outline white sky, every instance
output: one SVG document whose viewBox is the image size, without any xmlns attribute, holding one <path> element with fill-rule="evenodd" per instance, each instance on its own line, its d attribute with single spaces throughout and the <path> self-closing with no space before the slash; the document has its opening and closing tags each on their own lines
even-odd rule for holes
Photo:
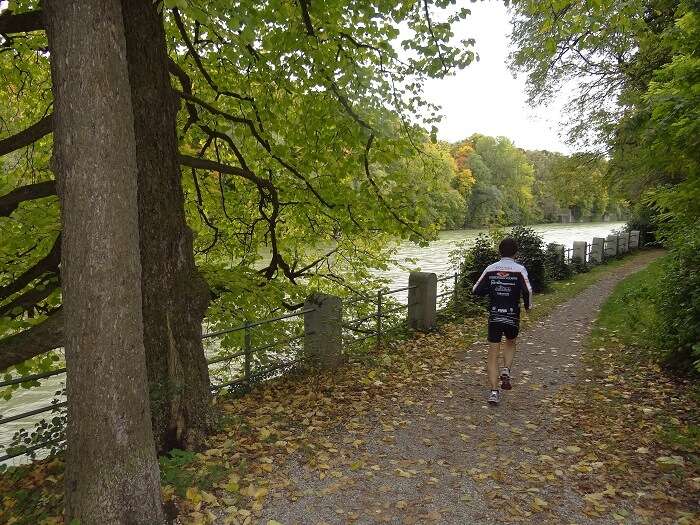
<svg viewBox="0 0 700 525">
<path fill-rule="evenodd" d="M 472 15 L 456 29 L 456 37 L 460 39 L 470 37 L 476 40 L 475 48 L 480 58 L 480 62 L 475 62 L 454 76 L 440 80 L 431 80 L 427 83 L 425 94 L 427 99 L 442 106 L 443 121 L 438 125 L 438 138 L 452 142 L 465 138 L 476 132 L 493 136 L 507 136 L 518 146 L 527 149 L 545 149 L 567 153 L 572 150 L 559 138 L 561 103 L 548 107 L 530 108 L 526 102 L 524 78 L 514 79 L 505 63 L 509 50 L 508 35 L 511 29 L 507 9 L 501 0 L 486 0 L 466 5 L 472 10 Z"/>
</svg>

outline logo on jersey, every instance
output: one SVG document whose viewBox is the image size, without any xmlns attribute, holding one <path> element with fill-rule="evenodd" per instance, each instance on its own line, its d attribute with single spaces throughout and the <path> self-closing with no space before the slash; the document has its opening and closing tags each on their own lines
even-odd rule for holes
<svg viewBox="0 0 700 525">
<path fill-rule="evenodd" d="M 497 275 L 502 278 L 507 277 L 510 275 L 509 272 L 497 272 Z"/>
</svg>

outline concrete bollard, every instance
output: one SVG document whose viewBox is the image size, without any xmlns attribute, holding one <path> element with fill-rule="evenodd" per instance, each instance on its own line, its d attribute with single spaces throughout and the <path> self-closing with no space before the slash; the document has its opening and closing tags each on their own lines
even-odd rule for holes
<svg viewBox="0 0 700 525">
<path fill-rule="evenodd" d="M 594 237 L 592 241 L 591 247 L 590 262 L 596 264 L 600 264 L 603 260 L 604 254 L 605 238 Z"/>
<path fill-rule="evenodd" d="M 629 241 L 629 249 L 631 250 L 640 248 L 639 247 L 639 241 L 640 233 L 638 230 L 634 230 L 630 232 Z"/>
<path fill-rule="evenodd" d="M 430 331 L 436 327 L 437 282 L 437 277 L 435 273 L 419 272 L 411 272 L 409 278 L 408 305 L 408 323 L 410 328 L 419 331 Z"/>
<path fill-rule="evenodd" d="M 549 243 L 546 250 L 556 253 L 558 258 L 559 262 L 564 263 L 565 259 L 565 249 L 564 245 L 555 243 Z"/>
<path fill-rule="evenodd" d="M 624 254 L 628 252 L 629 250 L 629 232 L 623 232 L 620 236 L 620 252 Z"/>
<path fill-rule="evenodd" d="M 342 300 L 338 297 L 321 293 L 314 293 L 304 302 L 304 308 L 309 311 L 304 314 L 304 327 L 305 331 L 304 344 L 304 352 L 318 367 L 329 368 L 337 367 L 343 360 L 342 333 Z"/>
<path fill-rule="evenodd" d="M 617 235 L 611 235 L 606 236 L 605 255 L 606 259 L 607 258 L 616 256 L 618 252 L 618 248 L 619 240 Z"/>
<path fill-rule="evenodd" d="M 587 242 L 585 241 L 574 241 L 573 243 L 572 258 L 572 262 L 575 261 L 582 264 L 586 264 L 586 260 Z"/>
</svg>

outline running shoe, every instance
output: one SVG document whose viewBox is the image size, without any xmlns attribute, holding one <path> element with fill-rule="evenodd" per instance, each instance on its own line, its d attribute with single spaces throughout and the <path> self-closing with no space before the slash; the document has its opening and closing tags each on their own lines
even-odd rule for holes
<svg viewBox="0 0 700 525">
<path fill-rule="evenodd" d="M 488 403 L 492 405 L 498 405 L 500 401 L 500 392 L 497 390 L 491 390 L 489 395 L 488 398 Z"/>
<path fill-rule="evenodd" d="M 501 388 L 504 390 L 508 390 L 512 389 L 510 372 L 510 368 L 505 367 L 501 369 L 501 373 L 500 377 L 501 381 Z"/>
</svg>

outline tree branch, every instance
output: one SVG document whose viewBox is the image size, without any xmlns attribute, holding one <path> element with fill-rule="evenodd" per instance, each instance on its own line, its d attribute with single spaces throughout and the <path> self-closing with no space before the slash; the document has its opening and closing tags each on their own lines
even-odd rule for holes
<svg viewBox="0 0 700 525">
<path fill-rule="evenodd" d="M 207 83 L 217 94 L 230 96 L 237 99 L 247 101 L 251 103 L 255 101 L 250 97 L 241 95 L 241 94 L 220 89 L 204 66 L 199 55 L 196 50 L 188 34 L 179 11 L 176 7 L 171 10 L 175 22 L 189 52 L 195 62 L 196 66 L 204 77 Z"/>
<path fill-rule="evenodd" d="M 60 286 L 58 279 L 53 278 L 45 282 L 26 292 L 17 297 L 7 304 L 0 307 L 0 317 L 9 315 L 15 317 L 20 314 L 31 310 L 39 303 L 51 295 L 52 292 Z M 20 313 L 12 313 L 16 309 L 20 309 Z"/>
<path fill-rule="evenodd" d="M 385 200 L 378 186 L 372 177 L 370 172 L 369 159 L 369 154 L 375 136 L 372 134 L 367 141 L 364 153 L 364 167 L 366 176 L 372 187 L 379 201 L 389 212 L 394 218 L 398 222 L 422 239 L 425 237 L 399 216 L 391 206 Z"/>
<path fill-rule="evenodd" d="M 372 127 L 359 116 L 353 109 L 348 100 L 340 91 L 335 82 L 329 79 L 330 83 L 331 89 L 338 99 L 341 104 L 345 109 L 346 111 L 357 124 L 371 132 L 373 131 Z"/>
<path fill-rule="evenodd" d="M 309 11 L 309 0 L 299 0 L 303 20 L 306 31 L 309 36 L 315 36 L 315 33 L 311 19 Z"/>
<path fill-rule="evenodd" d="M 190 78 L 184 70 L 171 58 L 169 58 L 169 69 L 170 73 L 176 76 L 181 84 L 183 93 L 185 93 L 192 96 L 192 83 Z M 194 123 L 198 121 L 199 117 L 195 105 L 189 101 L 186 101 L 186 108 L 188 112 L 188 120 L 183 131 L 186 133 L 190 126 Z"/>
<path fill-rule="evenodd" d="M 0 340 L 0 371 L 21 363 L 40 354 L 62 347 L 64 343 L 64 326 L 62 310 L 59 309 L 42 322 L 26 330 Z"/>
<path fill-rule="evenodd" d="M 20 187 L 13 190 L 9 193 L 0 197 L 0 217 L 8 217 L 19 205 L 23 201 L 38 199 L 56 195 L 56 180 L 41 182 Z"/>
<path fill-rule="evenodd" d="M 0 15 L 0 34 L 8 34 L 44 30 L 43 12 L 39 10 L 15 14 L 9 11 L 4 14 Z"/>
<path fill-rule="evenodd" d="M 40 260 L 32 267 L 27 270 L 15 280 L 9 284 L 0 288 L 0 301 L 3 301 L 13 294 L 21 290 L 35 279 L 49 272 L 57 273 L 61 255 L 61 237 L 59 234 L 50 252 L 44 258 Z"/>
<path fill-rule="evenodd" d="M 259 134 L 253 122 L 249 119 L 232 115 L 215 107 L 195 96 L 175 90 L 178 95 L 184 99 L 195 103 L 213 114 L 221 116 L 232 122 L 246 125 L 255 139 L 265 150 L 270 156 L 286 169 L 295 177 L 303 182 L 305 185 L 323 205 L 329 208 L 334 208 L 335 204 L 331 203 L 322 197 L 320 194 L 302 174 L 292 165 L 273 152 L 270 143 Z"/>
<path fill-rule="evenodd" d="M 46 135 L 52 132 L 52 114 L 46 116 L 31 126 L 20 132 L 7 138 L 0 140 L 0 156 L 7 154 L 27 146 L 40 139 Z"/>
<path fill-rule="evenodd" d="M 449 67 L 448 67 L 440 47 L 440 43 L 437 39 L 433 29 L 432 23 L 429 10 L 428 1 L 424 0 L 423 4 L 424 6 L 424 11 L 429 32 L 431 36 L 436 47 L 439 58 L 445 74 L 449 74 Z"/>
<path fill-rule="evenodd" d="M 185 155 L 179 155 L 179 164 L 197 169 L 201 169 L 218 172 L 241 177 L 250 181 L 262 188 L 270 190 L 276 190 L 271 182 L 257 176 L 248 170 L 238 167 L 216 162 L 208 159 L 193 157 Z"/>
<path fill-rule="evenodd" d="M 336 247 L 322 256 L 298 270 L 293 269 L 293 274 L 295 278 L 303 276 L 305 273 L 327 259 L 336 252 L 340 248 Z"/>
</svg>

